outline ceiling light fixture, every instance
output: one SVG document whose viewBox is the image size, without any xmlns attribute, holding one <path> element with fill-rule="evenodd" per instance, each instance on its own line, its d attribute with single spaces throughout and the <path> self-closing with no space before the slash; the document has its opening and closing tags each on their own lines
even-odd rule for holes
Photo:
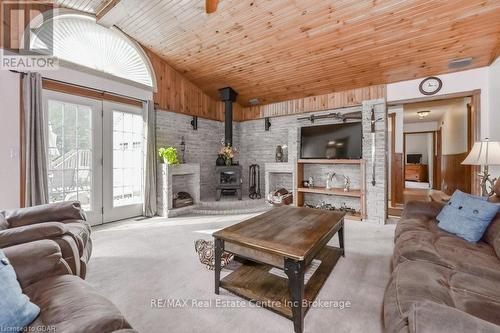
<svg viewBox="0 0 500 333">
<path fill-rule="evenodd" d="M 421 111 L 417 112 L 418 117 L 421 119 L 423 119 L 427 117 L 430 113 L 430 111 Z"/>
</svg>

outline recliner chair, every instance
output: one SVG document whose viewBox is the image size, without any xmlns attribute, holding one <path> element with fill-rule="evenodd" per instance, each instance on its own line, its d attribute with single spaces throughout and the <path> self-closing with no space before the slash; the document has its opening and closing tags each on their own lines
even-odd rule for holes
<svg viewBox="0 0 500 333">
<path fill-rule="evenodd" d="M 91 232 L 91 227 L 86 221 L 86 216 L 79 202 L 73 202 L 56 203 L 12 210 L 0 211 L 0 248 L 21 244 L 38 240 L 47 239 L 53 240 L 58 244 L 62 251 L 63 258 L 68 264 L 71 270 L 72 274 L 85 278 L 87 264 L 90 258 L 92 249 Z"/>
<path fill-rule="evenodd" d="M 107 333 L 138 333 L 130 325 L 113 303 L 100 294 L 91 286 L 80 278 L 71 274 L 68 265 L 62 257 L 61 249 L 55 241 L 46 239 L 12 246 L 2 249 L 15 270 L 18 281 L 23 291 L 30 299 L 35 304 L 40 308 L 40 315 L 27 327 L 26 332 Z"/>
</svg>

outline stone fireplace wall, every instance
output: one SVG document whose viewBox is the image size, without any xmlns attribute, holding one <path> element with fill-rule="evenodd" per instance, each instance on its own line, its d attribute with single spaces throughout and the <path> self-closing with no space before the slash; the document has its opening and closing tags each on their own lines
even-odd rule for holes
<svg viewBox="0 0 500 333">
<path fill-rule="evenodd" d="M 261 195 L 265 198 L 265 163 L 275 162 L 275 151 L 277 145 L 288 145 L 288 161 L 295 164 L 299 153 L 300 127 L 335 123 L 340 121 L 331 119 L 316 120 L 313 124 L 308 120 L 298 120 L 297 118 L 306 117 L 311 114 L 319 115 L 334 112 L 346 113 L 359 111 L 363 111 L 363 157 L 366 161 L 366 203 L 368 215 L 367 221 L 378 223 L 384 223 L 387 210 L 386 205 L 387 189 L 386 191 L 387 172 L 386 149 L 387 113 L 385 99 L 365 101 L 362 106 L 340 109 L 271 118 L 271 129 L 265 132 L 264 119 L 233 123 L 234 146 L 238 151 L 236 159 L 242 164 L 243 184 L 243 196 L 247 198 L 249 189 L 248 178 L 248 172 L 250 164 L 260 164 Z M 215 200 L 215 162 L 224 134 L 224 122 L 215 121 L 198 118 L 198 131 L 193 130 L 190 124 L 192 117 L 185 115 L 164 111 L 157 111 L 157 147 L 172 145 L 179 149 L 182 135 L 186 143 L 186 161 L 192 163 L 200 163 L 201 171 L 201 199 Z M 371 185 L 371 160 L 370 112 L 372 104 L 375 108 L 376 117 L 381 119 L 376 125 L 376 186 Z M 321 195 L 307 194 L 305 198 L 308 203 L 318 203 L 323 200 L 338 206 L 344 203 L 359 210 L 359 200 L 348 198 Z M 359 172 L 355 172 L 347 166 L 338 165 L 332 170 L 340 174 L 345 174 L 351 177 L 352 188 L 359 188 Z M 311 173 L 319 184 L 323 183 L 328 171 L 332 171 L 329 166 L 312 166 L 305 171 Z M 337 185 L 343 183 L 339 177 Z"/>
<path fill-rule="evenodd" d="M 173 146 L 177 148 L 180 157 L 180 144 L 183 135 L 186 145 L 185 159 L 187 163 L 200 163 L 201 193 L 201 199 L 211 199 L 215 198 L 215 162 L 219 151 L 221 147 L 221 141 L 224 137 L 224 123 L 217 121 L 198 118 L 198 130 L 193 130 L 191 124 L 192 117 L 187 115 L 160 110 L 156 111 L 157 148 L 169 146 Z"/>
</svg>

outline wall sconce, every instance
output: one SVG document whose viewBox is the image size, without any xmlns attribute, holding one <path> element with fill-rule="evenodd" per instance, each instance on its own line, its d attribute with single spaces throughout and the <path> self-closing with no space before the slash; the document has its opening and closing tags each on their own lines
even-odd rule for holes
<svg viewBox="0 0 500 333">
<path fill-rule="evenodd" d="M 265 131 L 269 131 L 271 126 L 270 118 L 268 117 L 266 117 L 265 120 Z"/>
<path fill-rule="evenodd" d="M 197 130 L 198 128 L 198 118 L 197 116 L 193 116 L 191 122 L 190 122 L 193 129 L 193 130 Z"/>
</svg>

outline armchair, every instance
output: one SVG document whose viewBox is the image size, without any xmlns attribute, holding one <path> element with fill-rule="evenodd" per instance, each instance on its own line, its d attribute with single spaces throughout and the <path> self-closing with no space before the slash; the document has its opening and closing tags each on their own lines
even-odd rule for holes
<svg viewBox="0 0 500 333">
<path fill-rule="evenodd" d="M 98 293 L 86 282 L 79 277 L 72 275 L 69 267 L 62 257 L 61 249 L 55 241 L 46 239 L 15 245 L 2 249 L 12 265 L 15 271 L 24 294 L 28 296 L 33 303 L 40 307 L 40 314 L 25 330 L 29 332 L 46 332 L 44 331 L 83 333 L 109 333 L 113 332 L 136 333 L 113 303 Z"/>
<path fill-rule="evenodd" d="M 82 210 L 79 202 L 61 202 L 51 204 L 5 211 L 0 211 L 0 247 L 6 247 L 25 243 L 45 239 L 49 239 L 53 240 L 58 244 L 62 251 L 63 258 L 68 264 L 72 273 L 84 278 L 86 274 L 86 266 L 91 254 L 92 244 L 90 236 L 91 232 L 90 226 L 86 221 L 86 217 L 84 211 Z"/>
</svg>

